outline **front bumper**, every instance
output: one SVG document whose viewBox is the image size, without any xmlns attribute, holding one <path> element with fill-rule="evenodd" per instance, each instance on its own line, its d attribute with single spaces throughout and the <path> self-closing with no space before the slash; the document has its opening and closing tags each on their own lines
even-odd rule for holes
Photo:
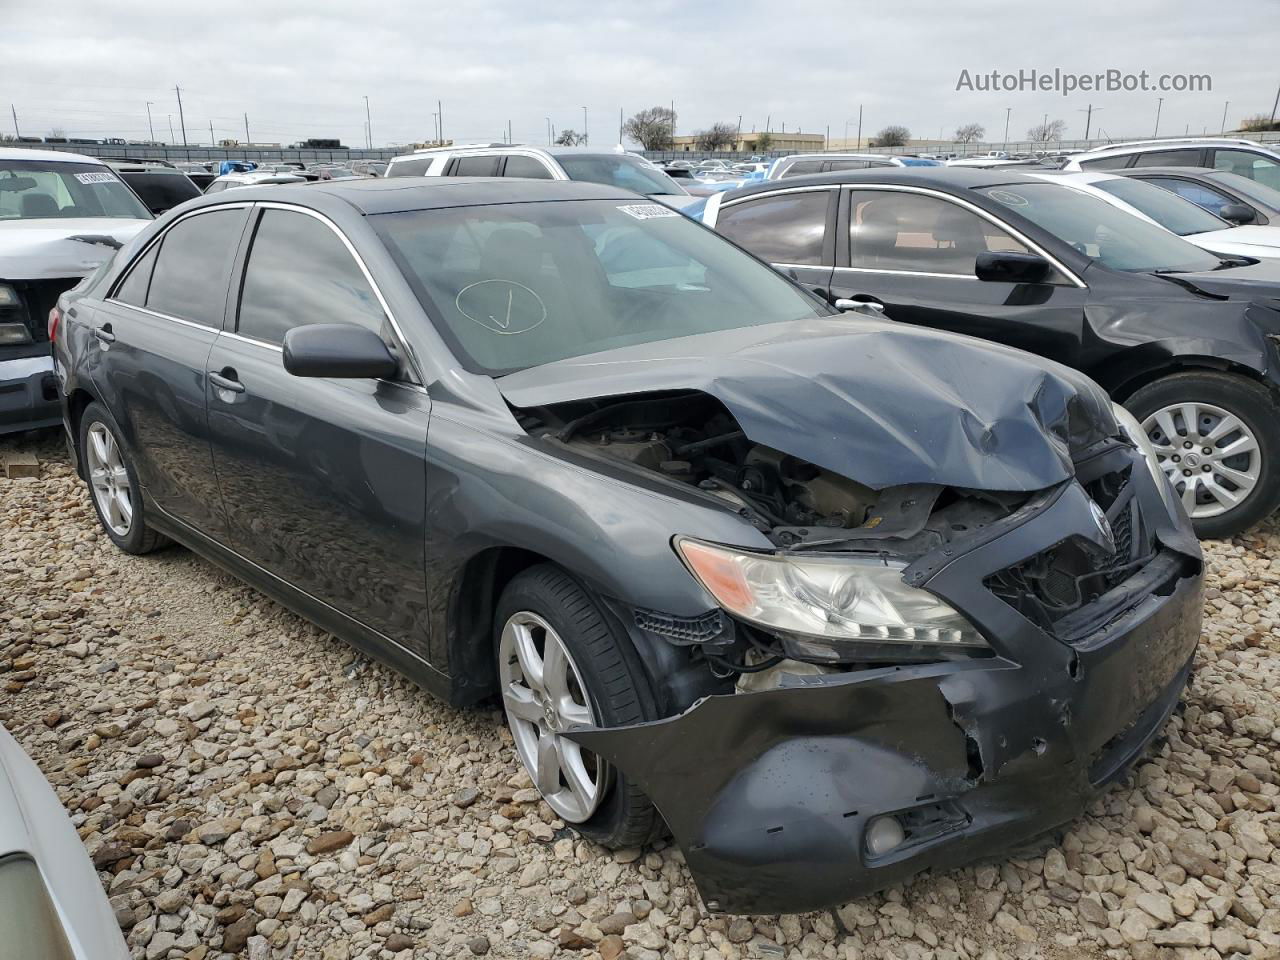
<svg viewBox="0 0 1280 960">
<path fill-rule="evenodd" d="M 1202 580 L 1199 547 L 1182 517 L 1156 529 L 1161 552 L 1142 572 L 1093 605 L 1111 605 L 1087 632 L 1065 640 L 1049 635 L 983 586 L 984 578 L 1068 534 L 1097 536 L 1080 486 L 1070 483 L 1034 517 L 958 556 L 905 572 L 970 616 L 991 640 L 996 657 L 794 678 L 780 689 L 705 698 L 677 717 L 638 726 L 575 730 L 570 736 L 620 769 L 649 795 L 669 824 L 709 909 L 733 913 L 798 912 L 824 908 L 899 882 L 926 868 L 948 868 L 1008 850 L 1079 815 L 1096 792 L 1123 775 L 1157 735 L 1187 683 L 1200 627 Z M 905 827 L 906 841 L 881 856 L 870 855 L 865 837 L 870 821 L 891 814 Z M 1145 476 L 1141 494 L 1147 516 L 1164 514 L 1155 488 Z"/>
<path fill-rule="evenodd" d="M 10 358 L 0 357 L 0 435 L 21 431 L 56 426 L 62 419 L 52 357 L 47 351 L 33 355 Z M 35 353 L 28 347 L 23 353 Z"/>
</svg>

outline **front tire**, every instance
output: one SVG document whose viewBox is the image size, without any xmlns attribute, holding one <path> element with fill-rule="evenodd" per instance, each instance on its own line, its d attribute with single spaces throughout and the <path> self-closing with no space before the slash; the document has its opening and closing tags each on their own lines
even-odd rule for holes
<svg viewBox="0 0 1280 960">
<path fill-rule="evenodd" d="M 540 793 L 556 814 L 588 838 L 613 849 L 641 845 L 661 835 L 666 827 L 650 801 L 624 774 L 561 734 L 568 724 L 580 724 L 610 727 L 657 719 L 653 693 L 631 643 L 607 618 L 592 596 L 562 569 L 544 563 L 520 573 L 506 587 L 497 605 L 494 637 L 501 695 L 518 756 Z"/>
<path fill-rule="evenodd" d="M 1226 538 L 1242 532 L 1270 514 L 1280 502 L 1280 405 L 1267 387 L 1240 376 L 1214 372 L 1186 372 L 1164 377 L 1136 391 L 1124 404 L 1140 422 L 1155 447 L 1161 466 L 1191 519 L 1196 535 L 1201 538 Z"/>
<path fill-rule="evenodd" d="M 91 501 L 104 531 L 116 546 L 128 553 L 138 555 L 149 553 L 170 543 L 168 539 L 150 528 L 146 523 L 143 502 L 136 474 L 120 441 L 120 432 L 114 420 L 102 405 L 95 402 L 86 407 L 81 418 L 79 432 L 79 451 L 88 481 Z"/>
</svg>

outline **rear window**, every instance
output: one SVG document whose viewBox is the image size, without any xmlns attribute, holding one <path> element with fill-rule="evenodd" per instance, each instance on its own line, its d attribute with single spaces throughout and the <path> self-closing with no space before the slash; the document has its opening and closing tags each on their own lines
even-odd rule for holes
<svg viewBox="0 0 1280 960">
<path fill-rule="evenodd" d="M 388 168 L 385 175 L 389 177 L 416 176 L 425 176 L 432 162 L 432 157 L 420 158 L 393 161 Z"/>
<path fill-rule="evenodd" d="M 598 183 L 630 190 L 645 195 L 686 195 L 685 191 L 669 177 L 655 168 L 633 157 L 624 155 L 608 154 L 604 155 L 562 155 L 555 157 L 570 179 Z"/>
<path fill-rule="evenodd" d="M 59 161 L 0 159 L 0 220 L 83 218 L 151 219 L 151 214 L 134 193 L 106 165 Z"/>
<path fill-rule="evenodd" d="M 138 195 L 152 213 L 159 214 L 185 201 L 201 195 L 199 188 L 187 177 L 180 173 L 136 172 L 123 172 L 119 175 Z"/>
</svg>

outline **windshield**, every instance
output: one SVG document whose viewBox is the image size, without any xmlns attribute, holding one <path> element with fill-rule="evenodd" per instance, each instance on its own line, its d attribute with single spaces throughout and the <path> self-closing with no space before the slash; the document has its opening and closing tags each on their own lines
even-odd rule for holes
<svg viewBox="0 0 1280 960">
<path fill-rule="evenodd" d="M 613 200 L 506 204 L 385 214 L 369 217 L 426 309 L 467 370 L 494 375 L 606 350 L 710 332 L 828 315 L 823 305 L 771 269 L 713 233 L 661 204 Z"/>
<path fill-rule="evenodd" d="M 151 215 L 135 194 L 106 166 L 99 164 L 35 160 L 0 160 L 0 220 L 71 218 L 106 218 L 151 219 Z"/>
<path fill-rule="evenodd" d="M 1129 272 L 1194 272 L 1214 269 L 1222 263 L 1219 259 L 1162 228 L 1118 208 L 1102 199 L 1057 183 L 1021 183 L 982 188 L 978 191 L 1004 205 L 1013 212 L 1040 227 L 1083 254 L 1112 269 Z"/>
<path fill-rule="evenodd" d="M 1229 223 L 1169 190 L 1137 180 L 1118 178 L 1094 182 L 1091 185 L 1124 201 L 1170 231 L 1180 236 L 1185 236 L 1232 227 Z"/>
<path fill-rule="evenodd" d="M 658 170 L 636 159 L 622 155 L 559 155 L 555 157 L 571 180 L 593 182 L 622 188 L 646 195 L 685 195 L 685 191 L 669 177 Z"/>
<path fill-rule="evenodd" d="M 1221 171 L 1217 171 L 1205 178 L 1217 181 L 1234 191 L 1264 206 L 1274 210 L 1280 210 L 1280 191 L 1252 179 L 1233 173 Z"/>
</svg>

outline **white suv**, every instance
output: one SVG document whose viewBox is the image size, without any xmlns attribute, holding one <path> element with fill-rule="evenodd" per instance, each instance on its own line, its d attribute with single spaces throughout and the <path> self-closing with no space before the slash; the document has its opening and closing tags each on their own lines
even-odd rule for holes
<svg viewBox="0 0 1280 960">
<path fill-rule="evenodd" d="M 1255 141 L 1229 138 L 1173 138 L 1159 140 L 1119 143 L 1072 156 L 1063 168 L 1069 171 L 1105 172 L 1111 170 L 1151 166 L 1168 167 L 1172 166 L 1206 168 L 1224 170 L 1259 182 L 1280 191 L 1280 153 Z"/>
<path fill-rule="evenodd" d="M 537 147 L 528 145 L 477 144 L 427 149 L 393 158 L 389 163 L 384 176 L 388 178 L 404 176 L 459 176 L 508 177 L 595 182 L 634 191 L 678 210 L 700 203 L 703 198 L 690 196 L 682 187 L 646 159 L 619 150 L 607 151 L 581 147 Z"/>
</svg>

